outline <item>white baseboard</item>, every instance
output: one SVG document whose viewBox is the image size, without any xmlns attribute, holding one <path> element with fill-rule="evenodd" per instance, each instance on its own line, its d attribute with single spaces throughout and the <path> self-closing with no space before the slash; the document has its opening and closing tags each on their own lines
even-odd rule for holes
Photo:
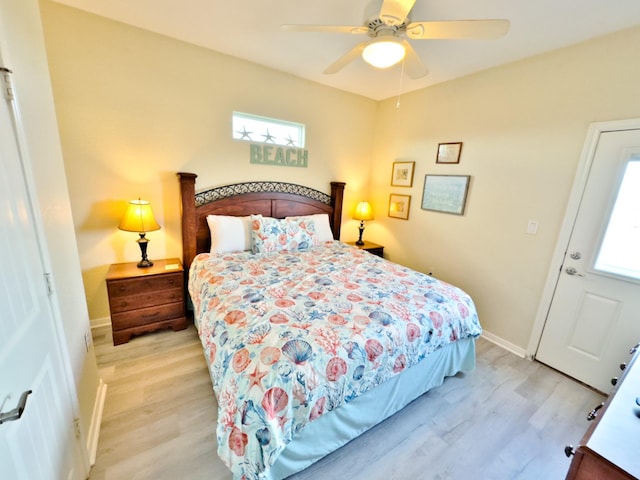
<svg viewBox="0 0 640 480">
<path fill-rule="evenodd" d="M 92 467 L 95 463 L 97 452 L 101 421 L 102 419 L 107 390 L 107 384 L 100 378 L 90 426 L 87 435 L 87 449 L 89 456 L 90 464 Z"/>
<path fill-rule="evenodd" d="M 483 329 L 482 337 L 489 341 L 522 358 L 528 358 L 526 350 L 503 339 Z"/>
<path fill-rule="evenodd" d="M 109 317 L 101 317 L 103 318 L 91 319 L 90 320 L 90 326 L 92 329 L 101 327 L 108 326 L 111 324 L 111 318 Z"/>
</svg>

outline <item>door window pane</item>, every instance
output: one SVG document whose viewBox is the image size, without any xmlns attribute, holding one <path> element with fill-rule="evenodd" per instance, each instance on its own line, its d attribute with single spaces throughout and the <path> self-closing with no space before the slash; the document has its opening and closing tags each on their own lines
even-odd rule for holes
<svg viewBox="0 0 640 480">
<path fill-rule="evenodd" d="M 627 164 L 622 182 L 616 200 L 594 267 L 597 271 L 640 280 L 640 157 L 634 156 Z"/>
</svg>

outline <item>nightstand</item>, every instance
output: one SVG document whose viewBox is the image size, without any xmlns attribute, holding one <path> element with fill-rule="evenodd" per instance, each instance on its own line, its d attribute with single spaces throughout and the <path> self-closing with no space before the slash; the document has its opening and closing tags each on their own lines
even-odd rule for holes
<svg viewBox="0 0 640 480">
<path fill-rule="evenodd" d="M 364 240 L 363 239 L 364 245 L 356 245 L 356 241 L 350 242 L 345 242 L 346 244 L 354 246 L 360 249 L 365 250 L 371 253 L 380 257 L 383 257 L 384 246 L 371 242 Z"/>
<path fill-rule="evenodd" d="M 175 331 L 186 328 L 184 281 L 184 270 L 179 259 L 173 258 L 164 260 L 154 260 L 153 267 L 137 268 L 137 262 L 114 264 L 110 266 L 106 279 L 111 317 L 114 346 L 130 341 L 131 336 L 164 328 L 171 328 Z"/>
</svg>

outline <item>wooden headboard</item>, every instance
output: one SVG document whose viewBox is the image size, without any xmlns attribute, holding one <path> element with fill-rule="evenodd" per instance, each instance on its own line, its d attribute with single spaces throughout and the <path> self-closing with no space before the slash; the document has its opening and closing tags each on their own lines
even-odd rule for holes
<svg viewBox="0 0 640 480">
<path fill-rule="evenodd" d="M 185 270 L 189 268 L 194 257 L 199 253 L 210 251 L 210 234 L 206 219 L 207 215 L 220 215 L 243 216 L 255 214 L 277 218 L 320 213 L 328 213 L 334 239 L 340 239 L 343 195 L 345 182 L 331 182 L 331 195 L 304 186 L 274 181 L 252 182 L 240 183 L 213 188 L 196 194 L 195 187 L 196 173 L 177 173 L 180 181 L 183 251 L 183 262 Z"/>
</svg>

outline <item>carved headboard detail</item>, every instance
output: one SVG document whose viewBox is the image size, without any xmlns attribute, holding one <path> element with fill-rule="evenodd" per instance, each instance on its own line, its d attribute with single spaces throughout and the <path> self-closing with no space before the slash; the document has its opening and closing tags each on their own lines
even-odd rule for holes
<svg viewBox="0 0 640 480">
<path fill-rule="evenodd" d="M 187 270 L 197 253 L 208 252 L 210 248 L 209 230 L 206 219 L 207 215 L 221 215 L 244 216 L 254 214 L 278 218 L 319 213 L 328 213 L 334 239 L 340 239 L 343 197 L 345 182 L 331 182 L 331 191 L 330 195 L 311 188 L 295 184 L 273 181 L 248 182 L 222 186 L 196 193 L 195 189 L 196 173 L 177 173 L 180 181 L 183 252 L 183 264 Z"/>
</svg>

